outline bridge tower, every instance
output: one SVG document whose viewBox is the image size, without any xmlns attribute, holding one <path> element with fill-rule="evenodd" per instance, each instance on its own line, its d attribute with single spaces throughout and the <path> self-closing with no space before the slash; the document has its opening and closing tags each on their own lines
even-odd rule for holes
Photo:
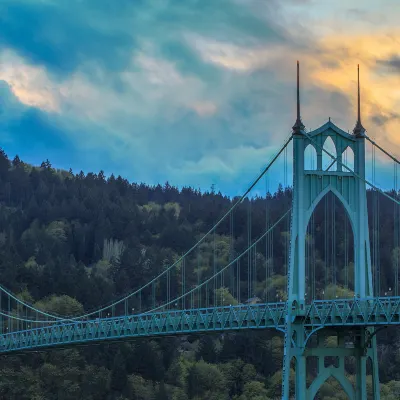
<svg viewBox="0 0 400 400">
<path fill-rule="evenodd" d="M 285 323 L 285 332 L 282 389 L 282 400 L 289 400 L 289 387 L 290 363 L 294 358 L 295 366 L 295 386 L 296 400 L 312 400 L 323 383 L 330 377 L 337 379 L 351 400 L 367 400 L 366 385 L 366 370 L 367 360 L 371 358 L 373 383 L 373 400 L 380 399 L 375 329 L 361 327 L 344 328 L 333 331 L 318 328 L 308 329 L 304 325 L 306 298 L 305 240 L 308 223 L 313 212 L 320 201 L 328 192 L 332 192 L 345 208 L 352 228 L 354 241 L 354 289 L 356 297 L 363 298 L 373 297 L 371 262 L 368 223 L 365 177 L 365 130 L 361 122 L 359 72 L 358 67 L 358 115 L 357 122 L 352 134 L 346 133 L 330 121 L 313 131 L 307 133 L 300 117 L 299 64 L 297 62 L 297 118 L 293 128 L 293 193 L 291 223 L 291 239 L 288 284 L 287 315 Z M 323 148 L 325 141 L 330 136 L 336 148 L 337 160 L 328 170 L 324 170 L 322 164 Z M 317 156 L 317 165 L 315 170 L 305 170 L 304 153 L 308 145 L 314 146 Z M 318 372 L 312 383 L 307 387 L 307 361 L 309 357 L 317 357 Z M 355 384 L 351 383 L 345 374 L 345 357 L 355 357 Z M 354 156 L 354 173 L 346 169 L 342 163 L 342 154 L 348 147 L 352 149 Z M 337 347 L 324 347 L 326 336 L 337 336 Z M 352 338 L 353 346 L 349 349 L 347 336 Z M 326 361 L 330 362 L 333 356 L 336 365 L 326 365 Z M 317 344 L 310 348 L 311 336 Z"/>
</svg>

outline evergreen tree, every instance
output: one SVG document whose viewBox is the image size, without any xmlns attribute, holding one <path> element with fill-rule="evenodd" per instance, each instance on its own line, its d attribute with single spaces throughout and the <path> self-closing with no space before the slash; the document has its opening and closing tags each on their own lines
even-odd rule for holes
<svg viewBox="0 0 400 400">
<path fill-rule="evenodd" d="M 14 167 L 16 167 L 20 166 L 22 162 L 21 161 L 18 155 L 16 155 L 13 160 L 12 163 Z"/>
</svg>

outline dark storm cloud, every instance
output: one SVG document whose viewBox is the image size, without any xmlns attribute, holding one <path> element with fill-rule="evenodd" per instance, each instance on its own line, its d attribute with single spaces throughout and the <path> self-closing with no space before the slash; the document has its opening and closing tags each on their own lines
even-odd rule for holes
<svg viewBox="0 0 400 400">
<path fill-rule="evenodd" d="M 209 36 L 217 40 L 228 40 L 238 42 L 251 40 L 274 42 L 287 40 L 285 31 L 270 20 L 268 22 L 244 4 L 240 4 L 227 0 L 209 0 L 131 1 L 91 0 L 87 1 L 69 0 L 51 1 L 5 0 L 0 3 L 0 47 L 12 49 L 33 64 L 43 65 L 54 74 L 61 76 L 70 74 L 83 64 L 90 62 L 108 71 L 116 71 L 125 69 L 131 60 L 133 51 L 145 40 L 153 41 L 164 56 L 178 62 L 178 67 L 184 72 L 190 70 L 203 76 L 212 76 L 214 72 L 211 66 L 206 66 L 182 39 L 182 32 L 189 31 Z M 266 7 L 266 16 L 273 11 Z"/>
<path fill-rule="evenodd" d="M 400 55 L 396 54 L 393 54 L 389 59 L 383 60 L 379 60 L 377 61 L 378 65 L 388 67 L 389 70 L 396 73 L 400 73 Z"/>
</svg>

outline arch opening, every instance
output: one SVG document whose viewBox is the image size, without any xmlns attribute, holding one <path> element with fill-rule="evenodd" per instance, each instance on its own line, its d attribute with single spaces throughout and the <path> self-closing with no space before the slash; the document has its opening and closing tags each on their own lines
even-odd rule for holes
<svg viewBox="0 0 400 400">
<path fill-rule="evenodd" d="M 352 170 L 353 172 L 354 170 L 354 163 L 355 159 L 353 150 L 348 145 L 342 154 L 342 163 Z M 343 172 L 349 172 L 346 168 L 342 168 Z"/>
<path fill-rule="evenodd" d="M 354 236 L 352 226 L 348 212 L 340 199 L 330 189 L 317 203 L 308 221 L 306 233 L 305 246 L 306 298 L 307 303 L 317 300 L 354 297 Z"/>
<path fill-rule="evenodd" d="M 324 151 L 322 153 L 322 170 L 325 171 L 336 171 L 337 169 L 337 163 L 333 161 L 332 157 L 329 156 L 325 151 L 329 152 L 332 156 L 337 157 L 337 153 L 335 144 L 330 136 L 328 136 L 325 141 L 323 147 Z"/>
<path fill-rule="evenodd" d="M 304 155 L 304 170 L 316 170 L 317 168 L 317 153 L 315 147 L 311 144 L 310 144 L 305 148 Z"/>
<path fill-rule="evenodd" d="M 342 385 L 335 377 L 331 376 L 321 385 L 313 399 L 325 399 L 325 398 L 341 400 L 346 400 L 350 399 L 347 394 Z"/>
</svg>

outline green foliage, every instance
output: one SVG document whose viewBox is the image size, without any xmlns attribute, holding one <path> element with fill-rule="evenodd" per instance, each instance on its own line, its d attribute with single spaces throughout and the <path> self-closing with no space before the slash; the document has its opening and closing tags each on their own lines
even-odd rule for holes
<svg viewBox="0 0 400 400">
<path fill-rule="evenodd" d="M 315 398 L 318 400 L 320 399 L 335 400 L 347 400 L 348 398 L 342 387 L 339 382 L 335 379 L 331 377 L 330 376 L 322 385 L 317 394 Z"/>
<path fill-rule="evenodd" d="M 103 280 L 111 283 L 112 282 L 111 278 L 112 264 L 108 261 L 110 260 L 103 259 L 101 260 L 100 260 L 93 266 L 91 270 L 89 270 L 89 273 L 95 277 L 97 277 L 103 279 Z"/>
<path fill-rule="evenodd" d="M 237 299 L 234 298 L 230 293 L 228 288 L 222 287 L 224 288 L 219 288 L 215 290 L 216 298 L 217 296 L 217 301 L 218 305 L 227 306 L 233 305 L 237 305 L 238 303 Z"/>
<path fill-rule="evenodd" d="M 65 222 L 61 221 L 52 221 L 46 229 L 46 233 L 51 237 L 57 240 L 64 242 L 68 239 L 67 238 L 66 230 L 68 226 Z"/>
<path fill-rule="evenodd" d="M 201 360 L 190 367 L 188 374 L 188 395 L 192 398 L 217 399 L 223 397 L 226 391 L 226 384 L 224 376 L 217 366 L 209 364 L 202 360 Z"/>
<path fill-rule="evenodd" d="M 124 250 L 124 245 L 122 241 L 115 240 L 111 239 L 104 239 L 103 252 L 103 259 L 109 262 L 113 261 L 119 263 Z"/>
<path fill-rule="evenodd" d="M 175 218 L 178 219 L 180 215 L 181 209 L 180 205 L 178 203 L 174 203 L 170 202 L 168 204 L 167 202 L 164 206 L 165 211 L 170 212 L 172 212 Z"/>
<path fill-rule="evenodd" d="M 178 189 L 167 184 L 151 187 L 141 184 L 130 183 L 119 176 L 106 178 L 103 172 L 86 174 L 55 170 L 47 159 L 40 168 L 28 165 L 16 156 L 11 164 L 4 152 L 0 151 L 0 283 L 25 301 L 51 313 L 73 316 L 91 310 L 143 285 L 162 271 L 195 243 L 229 208 L 234 200 L 215 193 L 201 193 L 190 188 Z M 281 336 L 269 331 L 242 331 L 192 337 L 166 338 L 119 343 L 103 343 L 67 349 L 0 357 L 0 399 L 23 400 L 83 399 L 88 400 L 168 400 L 248 400 L 275 399 L 280 397 L 283 341 Z M 255 256 L 257 281 L 254 293 L 247 293 L 247 255 L 241 264 L 240 293 L 228 287 L 231 277 L 229 269 L 218 278 L 225 283 L 216 290 L 210 286 L 210 297 L 216 296 L 218 303 L 227 306 L 243 302 L 254 295 L 262 300 L 285 301 L 287 260 L 284 255 L 289 235 L 287 223 L 276 226 L 273 238 L 273 255 L 266 256 L 260 243 Z M 249 201 L 245 200 L 237 208 L 234 219 L 234 240 L 230 236 L 230 223 L 222 223 L 215 232 L 202 242 L 198 256 L 187 260 L 185 267 L 188 288 L 211 277 L 215 267 L 219 270 L 245 249 L 248 243 L 247 218 Z M 382 400 L 400 399 L 400 345 L 399 332 L 388 329 L 388 333 L 378 334 L 380 362 Z M 393 287 L 393 269 L 400 259 L 400 248 L 393 249 L 393 209 L 382 198 L 380 222 L 385 228 L 380 233 L 382 288 Z M 307 243 L 316 247 L 316 292 L 322 294 L 325 269 L 331 277 L 331 267 L 325 265 L 322 213 L 316 209 L 315 218 L 317 229 L 315 236 L 307 235 Z M 344 243 L 341 238 L 338 242 L 338 287 L 327 286 L 324 298 L 352 297 L 354 293 L 343 285 L 347 277 L 352 288 L 354 265 L 351 259 L 346 276 L 344 267 Z M 283 214 L 291 203 L 291 190 L 280 187 L 278 192 L 268 196 L 268 208 L 273 219 Z M 252 240 L 265 232 L 265 199 L 258 198 L 251 201 Z M 340 389 L 335 381 L 327 381 L 320 391 L 326 398 L 341 398 Z M 182 288 L 175 284 L 182 272 L 181 265 L 172 277 L 171 296 L 179 295 Z M 165 298 L 165 286 L 156 285 L 156 299 Z M 150 306 L 150 300 L 144 296 L 141 300 L 144 308 Z M 338 223 L 339 236 L 343 237 L 343 223 Z M 194 301 L 204 305 L 205 299 L 195 297 Z M 270 278 L 265 280 L 265 269 L 271 270 Z M 336 215 L 343 220 L 340 209 Z"/>
<path fill-rule="evenodd" d="M 76 300 L 66 295 L 58 296 L 53 295 L 49 297 L 35 303 L 35 307 L 52 314 L 52 313 L 57 315 L 68 316 L 80 315 L 83 314 L 83 308 L 81 304 Z"/>
<path fill-rule="evenodd" d="M 346 298 L 354 298 L 354 293 L 353 291 L 348 289 L 341 286 L 338 286 L 330 285 L 326 288 L 325 293 L 325 299 Z"/>
<path fill-rule="evenodd" d="M 245 383 L 243 393 L 242 395 L 236 397 L 237 400 L 261 400 L 270 399 L 267 397 L 268 393 L 268 392 L 262 382 L 255 381 L 252 381 Z"/>
</svg>

